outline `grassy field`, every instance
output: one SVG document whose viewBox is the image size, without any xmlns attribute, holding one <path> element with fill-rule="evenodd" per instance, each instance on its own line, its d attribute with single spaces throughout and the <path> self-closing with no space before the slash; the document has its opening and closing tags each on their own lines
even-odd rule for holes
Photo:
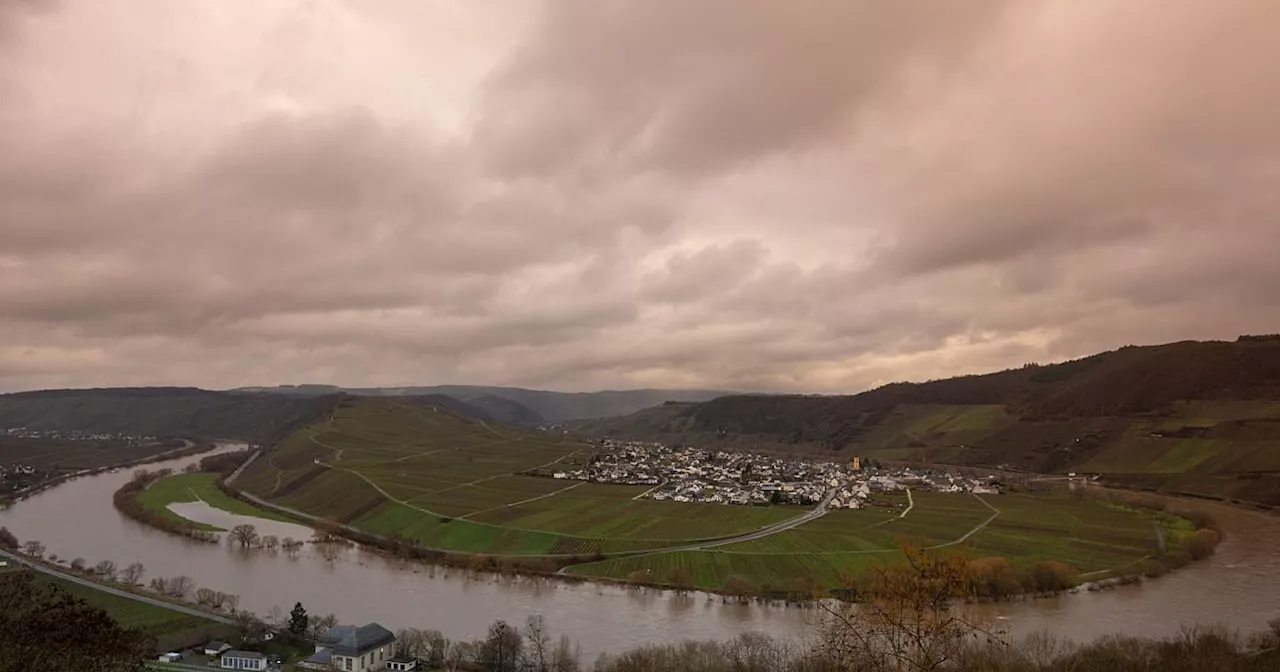
<svg viewBox="0 0 1280 672">
<path fill-rule="evenodd" d="M 217 527 L 184 519 L 166 508 L 173 503 L 203 501 L 211 506 L 234 514 L 257 517 L 285 522 L 295 522 L 278 514 L 255 507 L 228 496 L 215 486 L 218 474 L 195 472 L 171 475 L 157 481 L 137 495 L 138 502 L 144 507 L 176 522 L 184 522 L 198 529 L 212 531 L 223 531 Z"/>
<path fill-rule="evenodd" d="M 32 572 L 37 585 L 54 585 L 65 592 L 107 612 L 111 617 L 125 627 L 140 628 L 153 636 L 159 637 L 178 634 L 217 625 L 212 621 L 107 593 L 37 572 Z"/>
<path fill-rule="evenodd" d="M 837 589 L 850 577 L 878 563 L 897 562 L 903 542 L 926 548 L 1005 557 L 1016 567 L 1047 559 L 1068 563 L 1076 574 L 1090 575 L 1129 565 L 1155 552 L 1158 525 L 1174 525 L 1145 514 L 1062 495 L 979 496 L 925 492 L 880 494 L 872 508 L 834 511 L 795 528 L 748 541 L 731 542 L 725 539 L 794 517 L 803 510 L 791 507 L 745 507 L 636 499 L 646 487 L 589 483 L 527 475 L 552 472 L 591 460 L 593 447 L 561 434 L 498 428 L 403 400 L 383 399 L 349 402 L 330 418 L 297 432 L 255 461 L 236 485 L 282 505 L 349 524 L 374 534 L 405 537 L 425 546 L 467 553 L 512 556 L 634 554 L 575 565 L 568 571 L 588 577 L 637 578 L 660 584 L 687 570 L 697 587 L 715 589 L 737 574 L 770 591 L 787 591 L 798 585 Z M 1011 422 L 999 407 L 976 407 L 959 413 L 942 407 L 919 407 L 911 421 L 921 437 L 1007 429 Z M 1186 463 L 1201 458 L 1194 446 L 1161 459 Z"/>
<path fill-rule="evenodd" d="M 638 578 L 668 584 L 677 567 L 690 572 L 697 588 L 718 589 L 732 576 L 744 577 L 765 591 L 788 592 L 799 586 L 815 586 L 826 591 L 844 586 L 850 578 L 874 566 L 899 561 L 903 542 L 919 547 L 964 553 L 973 557 L 1002 556 L 1016 567 L 1042 560 L 1056 560 L 1070 565 L 1077 575 L 1091 575 L 1126 566 L 1157 551 L 1156 525 L 1162 526 L 1171 542 L 1192 531 L 1185 521 L 1166 519 L 1064 494 L 980 496 L 923 492 L 911 494 L 914 504 L 905 515 L 905 497 L 899 495 L 885 503 L 893 506 L 833 512 L 797 528 L 759 539 L 694 551 L 661 552 L 578 565 L 569 570 L 574 574 L 615 579 Z"/>
<path fill-rule="evenodd" d="M 592 458 L 593 446 L 561 434 L 492 427 L 436 408 L 396 399 L 355 401 L 337 409 L 332 418 L 296 432 L 255 462 L 235 485 L 273 502 L 385 536 L 399 535 L 429 547 L 468 553 L 504 555 L 574 555 L 662 548 L 749 532 L 799 515 L 803 509 L 787 507 L 737 507 L 636 499 L 647 487 L 587 483 L 529 475 L 573 468 Z"/>
</svg>

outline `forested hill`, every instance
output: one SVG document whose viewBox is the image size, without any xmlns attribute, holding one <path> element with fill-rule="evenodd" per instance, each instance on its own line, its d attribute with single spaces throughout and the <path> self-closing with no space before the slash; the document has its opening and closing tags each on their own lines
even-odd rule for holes
<svg viewBox="0 0 1280 672">
<path fill-rule="evenodd" d="M 622 418 L 581 424 L 580 429 L 592 435 L 740 448 L 807 450 L 911 461 L 955 463 L 1040 471 L 1075 471 L 1121 475 L 1129 482 L 1220 495 L 1280 504 L 1280 338 L 1253 337 L 1234 342 L 1182 342 L 1156 346 L 1128 347 L 1068 362 L 922 383 L 898 383 L 849 396 L 731 396 L 694 404 L 666 404 Z"/>
<path fill-rule="evenodd" d="M 562 392 L 511 387 L 456 385 L 362 388 L 343 388 L 325 385 L 284 385 L 272 387 L 239 388 L 236 392 L 264 392 L 293 396 L 316 396 L 343 392 L 358 396 L 392 396 L 447 395 L 488 411 L 499 421 L 515 425 L 534 426 L 575 420 L 621 416 L 669 401 L 694 402 L 704 401 L 732 392 L 709 390 L 683 389 L 659 389 L 608 390 L 591 392 Z"/>
<path fill-rule="evenodd" d="M 270 443 L 328 412 L 344 395 L 332 395 L 310 398 L 297 398 L 264 394 L 235 394 L 180 387 L 114 388 L 71 390 L 47 390 L 0 395 L 0 427 L 23 427 L 42 430 L 80 430 L 93 432 L 239 439 L 257 443 Z"/>
</svg>

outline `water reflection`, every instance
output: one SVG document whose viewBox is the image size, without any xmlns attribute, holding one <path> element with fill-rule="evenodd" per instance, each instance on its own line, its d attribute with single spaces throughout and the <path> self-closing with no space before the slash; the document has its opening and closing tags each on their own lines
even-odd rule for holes
<svg viewBox="0 0 1280 672">
<path fill-rule="evenodd" d="M 718 597 L 549 580 L 472 575 L 462 570 L 424 566 L 337 544 L 309 544 L 294 553 L 202 544 L 148 528 L 122 516 L 110 504 L 112 493 L 130 477 L 124 472 L 76 479 L 0 512 L 0 522 L 22 539 L 38 539 L 60 557 L 82 557 L 92 562 L 109 559 L 122 566 L 139 559 L 147 566 L 147 577 L 190 575 L 202 586 L 241 595 L 241 607 L 266 615 L 276 606 L 286 612 L 299 600 L 313 613 L 335 613 L 348 622 L 377 621 L 390 628 L 435 628 L 452 638 L 482 637 L 489 623 L 498 618 L 516 623 L 535 613 L 543 614 L 557 635 L 563 632 L 582 644 L 584 659 L 649 642 L 732 637 L 747 629 L 796 638 L 811 630 L 817 612 L 809 608 L 726 602 Z M 979 607 L 1013 637 L 1043 629 L 1081 640 L 1115 632 L 1143 635 L 1174 635 L 1183 624 L 1222 623 L 1238 629 L 1259 629 L 1280 611 L 1280 520 L 1265 515 L 1208 505 L 1228 533 L 1215 558 L 1136 587 Z M 249 517 L 260 533 L 307 539 L 309 528 Z M 221 527 L 240 518 L 208 507 L 183 507 L 183 513 Z M 186 458 L 153 466 L 179 468 L 198 458 Z"/>
</svg>

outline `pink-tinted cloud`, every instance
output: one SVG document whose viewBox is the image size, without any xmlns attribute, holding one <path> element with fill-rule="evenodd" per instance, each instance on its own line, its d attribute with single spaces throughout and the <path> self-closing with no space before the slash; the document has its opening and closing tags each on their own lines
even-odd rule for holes
<svg viewBox="0 0 1280 672">
<path fill-rule="evenodd" d="M 0 388 L 177 383 L 216 387 L 283 382 L 387 385 L 474 382 L 567 388 L 681 386 L 838 391 L 1073 356 L 1126 344 L 1271 331 L 1280 319 L 1280 266 L 1272 259 L 1280 172 L 1280 47 L 1271 37 L 1280 7 L 1264 0 L 1211 3 L 972 2 L 933 6 L 858 0 L 644 2 L 613 0 L 488 3 L 264 0 L 252 3 L 131 1 L 119 2 L 0 2 Z"/>
</svg>

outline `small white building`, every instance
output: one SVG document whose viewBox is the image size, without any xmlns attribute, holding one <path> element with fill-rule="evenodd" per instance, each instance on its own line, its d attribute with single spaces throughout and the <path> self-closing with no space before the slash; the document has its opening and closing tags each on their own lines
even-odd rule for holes
<svg viewBox="0 0 1280 672">
<path fill-rule="evenodd" d="M 386 669 L 398 672 L 414 672 L 418 670 L 420 663 L 416 658 L 404 656 L 399 656 L 389 659 L 386 663 Z"/>
<path fill-rule="evenodd" d="M 262 671 L 267 669 L 267 659 L 265 655 L 259 652 L 228 650 L 221 654 L 220 665 L 222 669 Z"/>
</svg>

